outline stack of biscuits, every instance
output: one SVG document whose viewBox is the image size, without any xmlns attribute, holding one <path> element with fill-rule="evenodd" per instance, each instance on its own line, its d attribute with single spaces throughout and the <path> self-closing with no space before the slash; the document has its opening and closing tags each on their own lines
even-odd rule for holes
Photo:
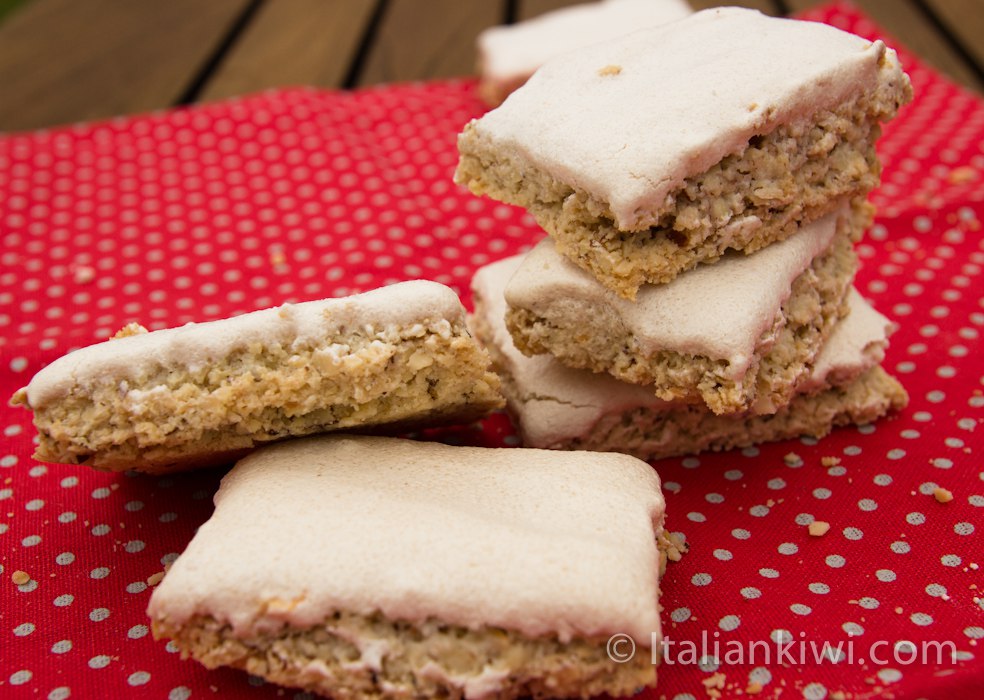
<svg viewBox="0 0 984 700">
<path fill-rule="evenodd" d="M 838 424 L 869 422 L 906 403 L 903 387 L 879 367 L 892 326 L 851 288 L 857 264 L 853 247 L 871 221 L 872 209 L 865 199 L 881 174 L 874 146 L 881 128 L 911 97 L 911 87 L 892 49 L 822 24 L 767 17 L 753 10 L 723 7 L 554 58 L 498 108 L 466 126 L 459 138 L 460 160 L 455 179 L 475 192 L 526 208 L 549 235 L 528 254 L 481 268 L 474 280 L 476 331 L 491 352 L 526 445 L 539 447 L 622 451 L 649 459 L 806 435 L 821 437 Z"/>
</svg>

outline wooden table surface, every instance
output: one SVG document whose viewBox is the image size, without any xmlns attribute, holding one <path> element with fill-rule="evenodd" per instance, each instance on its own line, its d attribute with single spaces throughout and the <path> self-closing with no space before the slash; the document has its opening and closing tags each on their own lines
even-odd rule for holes
<svg viewBox="0 0 984 700">
<path fill-rule="evenodd" d="M 352 88 L 371 84 L 474 74 L 474 38 L 486 26 L 521 20 L 573 2 L 563 0 L 205 0 L 5 0 L 14 5 L 0 21 L 0 131 L 18 131 L 221 98 L 277 86 L 305 84 L 334 88 Z M 892 35 L 946 75 L 977 92 L 984 92 L 984 0 L 856 0 L 857 5 Z M 731 3 L 755 7 L 771 14 L 788 14 L 816 4 L 816 0 L 749 0 Z M 698 9 L 720 3 L 689 0 Z"/>
</svg>

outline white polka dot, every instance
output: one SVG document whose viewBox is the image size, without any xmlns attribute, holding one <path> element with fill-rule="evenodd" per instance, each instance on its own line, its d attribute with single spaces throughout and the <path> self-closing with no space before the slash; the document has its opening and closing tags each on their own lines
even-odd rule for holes
<svg viewBox="0 0 984 700">
<path fill-rule="evenodd" d="M 104 524 L 100 524 L 95 526 L 91 530 L 91 534 L 95 536 L 103 536 L 109 533 L 111 529 L 108 525 Z"/>
<path fill-rule="evenodd" d="M 61 654 L 66 653 L 72 649 L 73 645 L 71 640 L 62 640 L 55 643 L 51 648 L 51 652 L 55 654 Z"/>
<path fill-rule="evenodd" d="M 804 513 L 799 513 L 794 520 L 798 525 L 802 526 L 806 526 L 814 522 L 815 518 L 812 514 Z"/>
<path fill-rule="evenodd" d="M 875 572 L 878 579 L 883 582 L 892 582 L 896 580 L 896 576 L 895 572 L 889 569 L 880 569 Z"/>
<path fill-rule="evenodd" d="M 75 561 L 75 555 L 70 552 L 63 552 L 57 556 L 55 560 L 57 564 L 62 565 L 69 565 Z"/>
<path fill-rule="evenodd" d="M 975 526 L 969 522 L 959 522 L 955 524 L 953 529 L 956 534 L 965 536 L 973 534 L 975 530 Z"/>
<path fill-rule="evenodd" d="M 693 575 L 691 579 L 691 583 L 695 586 L 705 586 L 711 583 L 712 579 L 711 575 L 707 573 L 698 573 Z"/>
<path fill-rule="evenodd" d="M 66 607 L 72 604 L 74 600 L 74 596 L 70 594 L 64 594 L 55 598 L 53 602 L 54 605 L 60 607 Z"/>
<path fill-rule="evenodd" d="M 920 525 L 926 522 L 926 517 L 923 513 L 917 512 L 910 512 L 906 517 L 907 522 L 912 525 Z"/>
<path fill-rule="evenodd" d="M 962 559 L 958 555 L 952 554 L 948 554 L 941 557 L 941 562 L 944 566 L 953 567 L 957 567 L 962 563 Z"/>
<path fill-rule="evenodd" d="M 740 618 L 736 615 L 729 615 L 722 617 L 718 624 L 719 628 L 725 631 L 732 631 L 736 629 L 740 626 Z"/>
<path fill-rule="evenodd" d="M 872 499 L 862 499 L 858 502 L 858 506 L 860 510 L 869 512 L 876 510 L 878 506 L 876 502 Z"/>
<path fill-rule="evenodd" d="M 9 680 L 10 684 L 16 686 L 22 685 L 30 681 L 33 676 L 32 672 L 28 670 L 20 670 L 10 675 Z"/>
<path fill-rule="evenodd" d="M 777 570 L 770 568 L 760 568 L 759 573 L 762 577 L 773 579 L 778 578 L 780 574 Z"/>
<path fill-rule="evenodd" d="M 678 608 L 672 611 L 670 615 L 672 621 L 679 623 L 685 622 L 687 620 L 691 617 L 691 612 L 688 608 L 682 607 L 683 608 Z"/>
<path fill-rule="evenodd" d="M 110 572 L 110 569 L 106 567 L 99 567 L 94 569 L 90 573 L 90 577 L 94 579 L 102 579 L 108 576 Z"/>
<path fill-rule="evenodd" d="M 781 554 L 788 555 L 796 554 L 799 550 L 798 546 L 794 543 L 787 542 L 779 545 L 777 549 Z"/>
<path fill-rule="evenodd" d="M 847 539 L 853 541 L 859 540 L 863 538 L 863 532 L 859 528 L 853 527 L 846 527 L 842 532 L 843 536 Z"/>
<path fill-rule="evenodd" d="M 915 624 L 919 626 L 927 626 L 933 623 L 933 618 L 929 615 L 925 613 L 918 612 L 914 613 L 910 616 L 910 620 Z"/>
<path fill-rule="evenodd" d="M 101 669 L 107 667 L 111 662 L 111 658 L 106 655 L 98 655 L 89 659 L 88 664 L 90 668 L 95 669 Z"/>
<path fill-rule="evenodd" d="M 108 618 L 111 614 L 109 610 L 105 608 L 96 608 L 91 611 L 89 615 L 89 619 L 94 622 L 99 622 L 104 620 Z"/>
<path fill-rule="evenodd" d="M 853 622 L 846 622 L 842 625 L 842 629 L 851 637 L 857 637 L 863 635 L 865 629 L 860 625 Z"/>
<path fill-rule="evenodd" d="M 756 667 L 749 672 L 748 677 L 750 683 L 757 683 L 761 685 L 768 685 L 772 680 L 772 674 L 766 667 Z"/>
<path fill-rule="evenodd" d="M 191 690 L 184 686 L 178 686 L 171 690 L 168 695 L 168 700 L 188 700 L 191 695 Z"/>
<path fill-rule="evenodd" d="M 777 644 L 784 644 L 793 641 L 793 634 L 788 630 L 779 628 L 781 629 L 773 629 L 770 634 L 770 639 Z"/>
<path fill-rule="evenodd" d="M 751 534 L 749 531 L 741 528 L 733 529 L 731 533 L 734 538 L 741 540 L 746 540 L 750 538 Z"/>
<path fill-rule="evenodd" d="M 830 593 L 830 587 L 826 584 L 819 582 L 810 583 L 808 587 L 811 592 L 822 595 Z"/>
<path fill-rule="evenodd" d="M 761 592 L 758 588 L 752 587 L 744 587 L 739 591 L 743 597 L 747 599 L 753 599 L 761 597 Z"/>
<path fill-rule="evenodd" d="M 812 612 L 812 608 L 806 605 L 799 603 L 790 605 L 790 610 L 794 613 L 798 615 L 807 615 Z"/>
<path fill-rule="evenodd" d="M 47 700 L 67 700 L 71 694 L 70 688 L 66 686 L 60 686 L 53 689 L 47 696 Z"/>
<path fill-rule="evenodd" d="M 968 626 L 963 631 L 964 635 L 971 639 L 984 639 L 984 627 L 976 626 Z"/>
<path fill-rule="evenodd" d="M 138 686 L 146 684 L 150 679 L 150 674 L 145 671 L 137 671 L 130 675 L 127 680 L 128 684 L 132 686 Z"/>
<path fill-rule="evenodd" d="M 813 682 L 804 687 L 802 695 L 805 700 L 824 700 L 828 697 L 828 692 L 825 686 L 817 682 Z"/>
<path fill-rule="evenodd" d="M 770 508 L 764 505 L 757 505 L 749 508 L 749 514 L 756 517 L 765 517 L 770 512 Z"/>
<path fill-rule="evenodd" d="M 149 631 L 146 625 L 138 624 L 140 625 L 135 625 L 129 629 L 127 634 L 130 639 L 139 639 L 145 637 Z"/>
<path fill-rule="evenodd" d="M 125 551 L 129 553 L 136 553 L 142 551 L 145 547 L 145 542 L 138 540 L 133 540 L 126 543 L 124 547 Z"/>
<path fill-rule="evenodd" d="M 715 549 L 713 553 L 716 559 L 723 561 L 727 561 L 732 560 L 733 556 L 731 552 L 725 549 Z"/>
<path fill-rule="evenodd" d="M 870 597 L 863 597 L 857 602 L 861 607 L 869 610 L 878 608 L 880 604 L 878 600 L 874 598 Z"/>
<path fill-rule="evenodd" d="M 814 489 L 812 493 L 814 497 L 821 500 L 825 500 L 830 498 L 832 494 L 831 490 L 822 487 Z"/>
<path fill-rule="evenodd" d="M 892 476 L 885 474 L 879 474 L 874 477 L 873 481 L 876 485 L 883 486 L 889 486 L 892 482 Z"/>
<path fill-rule="evenodd" d="M 894 683 L 902 679 L 902 674 L 899 670 L 891 668 L 885 668 L 878 671 L 877 675 L 880 680 L 885 683 Z"/>
<path fill-rule="evenodd" d="M 827 565 L 833 568 L 840 568 L 844 566 L 846 562 L 846 560 L 843 556 L 835 554 L 831 554 L 826 557 L 825 561 Z"/>
<path fill-rule="evenodd" d="M 14 628 L 13 633 L 17 636 L 27 636 L 34 632 L 36 628 L 33 623 L 23 623 Z"/>
</svg>

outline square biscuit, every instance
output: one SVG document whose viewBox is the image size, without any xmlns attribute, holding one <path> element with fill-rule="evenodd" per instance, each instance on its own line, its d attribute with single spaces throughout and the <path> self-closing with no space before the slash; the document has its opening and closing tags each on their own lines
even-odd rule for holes
<svg viewBox="0 0 984 700">
<path fill-rule="evenodd" d="M 154 591 L 148 610 L 156 637 L 170 637 L 181 650 L 209 667 L 232 666 L 279 683 L 338 697 L 427 697 L 510 698 L 528 694 L 581 697 L 604 692 L 624 696 L 656 681 L 651 647 L 659 642 L 658 585 L 664 505 L 658 477 L 649 465 L 627 455 L 458 447 L 389 438 L 321 436 L 271 445 L 242 460 L 223 480 L 215 499 L 216 509 Z M 605 649 L 613 634 L 629 635 L 638 651 L 632 661 L 615 664 Z"/>
</svg>

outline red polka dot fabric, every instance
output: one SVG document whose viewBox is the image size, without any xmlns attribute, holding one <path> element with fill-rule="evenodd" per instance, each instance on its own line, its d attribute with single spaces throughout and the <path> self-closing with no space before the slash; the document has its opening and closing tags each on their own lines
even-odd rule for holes
<svg viewBox="0 0 984 700">
<path fill-rule="evenodd" d="M 912 395 L 908 409 L 875 425 L 842 429 L 819 443 L 807 439 L 656 463 L 667 493 L 668 527 L 691 542 L 691 553 L 669 567 L 662 589 L 667 645 L 658 688 L 643 697 L 679 700 L 748 694 L 771 698 L 977 698 L 984 683 L 984 547 L 984 426 L 982 267 L 984 263 L 984 103 L 902 52 L 918 98 L 886 130 L 880 149 L 885 166 L 877 223 L 860 246 L 860 291 L 900 325 L 885 363 Z M 287 302 L 343 295 L 410 278 L 429 278 L 451 285 L 469 302 L 468 283 L 476 267 L 526 249 L 543 235 L 525 212 L 468 194 L 452 183 L 456 133 L 482 110 L 472 80 L 378 87 L 348 94 L 291 88 L 193 108 L 0 138 L 0 391 L 8 397 L 39 369 L 72 348 L 102 340 L 130 321 L 156 328 L 212 319 Z M 232 670 L 207 671 L 149 633 L 145 609 L 158 572 L 177 557 L 212 509 L 211 499 L 224 469 L 163 478 L 99 473 L 86 468 L 35 463 L 31 456 L 34 431 L 27 411 L 3 407 L 0 418 L 0 695 L 13 698 L 158 697 L 307 698 Z M 471 427 L 434 432 L 435 439 L 481 445 L 518 445 L 507 416 L 499 413 Z M 833 5 L 808 15 L 867 36 L 880 32 L 849 6 Z M 825 536 L 809 536 L 808 525 L 817 520 L 831 524 Z M 933 496 L 938 486 L 953 494 L 948 503 Z"/>
</svg>

